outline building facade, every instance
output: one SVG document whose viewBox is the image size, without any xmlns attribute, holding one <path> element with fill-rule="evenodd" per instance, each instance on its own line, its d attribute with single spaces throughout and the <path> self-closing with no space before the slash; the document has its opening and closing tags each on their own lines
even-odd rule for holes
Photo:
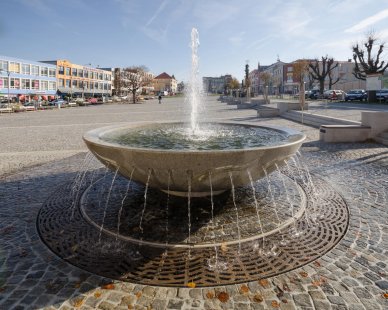
<svg viewBox="0 0 388 310">
<path fill-rule="evenodd" d="M 164 72 L 163 73 L 157 76 L 153 79 L 153 87 L 155 92 L 163 92 L 167 91 L 169 93 L 176 93 L 177 91 L 177 81 L 174 76 L 174 75 L 171 76 Z"/>
<path fill-rule="evenodd" d="M 94 97 L 111 96 L 112 92 L 112 72 L 101 68 L 95 68 L 85 65 L 74 64 L 67 60 L 54 60 L 52 61 L 41 61 L 45 63 L 55 65 L 57 66 L 57 72 L 58 94 L 63 97 Z"/>
<path fill-rule="evenodd" d="M 0 100 L 3 101 L 7 100 L 21 102 L 36 100 L 54 100 L 57 92 L 57 80 L 56 82 L 57 69 L 56 65 L 4 56 L 0 56 Z"/>
<path fill-rule="evenodd" d="M 218 77 L 203 77 L 202 80 L 203 86 L 203 90 L 208 93 L 216 93 L 221 94 L 225 93 L 230 82 L 232 78 L 232 76 L 227 74 L 227 75 L 222 76 Z"/>
</svg>

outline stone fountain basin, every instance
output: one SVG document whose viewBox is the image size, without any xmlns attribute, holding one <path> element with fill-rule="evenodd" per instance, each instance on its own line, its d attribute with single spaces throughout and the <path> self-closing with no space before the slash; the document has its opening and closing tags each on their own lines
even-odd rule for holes
<svg viewBox="0 0 388 310">
<path fill-rule="evenodd" d="M 151 125 L 147 123 L 122 124 L 95 129 L 86 133 L 83 138 L 88 148 L 105 166 L 131 180 L 142 183 L 169 193 L 173 195 L 199 197 L 219 194 L 234 187 L 250 184 L 249 174 L 253 180 L 258 180 L 284 164 L 286 160 L 297 152 L 306 136 L 298 131 L 274 126 L 257 126 L 224 122 L 218 124 L 227 125 L 250 126 L 268 128 L 283 132 L 288 136 L 288 140 L 279 145 L 263 146 L 253 148 L 218 150 L 172 150 L 130 147 L 102 140 L 101 136 L 113 131 Z"/>
</svg>

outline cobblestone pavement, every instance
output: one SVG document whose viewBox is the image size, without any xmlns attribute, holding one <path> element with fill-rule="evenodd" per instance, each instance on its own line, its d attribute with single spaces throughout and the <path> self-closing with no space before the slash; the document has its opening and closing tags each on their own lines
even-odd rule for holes
<svg viewBox="0 0 388 310">
<path fill-rule="evenodd" d="M 337 246 L 321 258 L 297 270 L 271 278 L 242 284 L 209 288 L 171 288 L 146 286 L 110 280 L 81 270 L 56 257 L 40 240 L 35 225 L 37 214 L 43 202 L 62 184 L 73 179 L 82 166 L 86 151 L 81 139 L 82 133 L 89 129 L 120 122 L 182 119 L 190 113 L 181 101 L 165 100 L 162 105 L 149 102 L 143 105 L 116 105 L 49 111 L 1 116 L 0 137 L 1 143 L 0 230 L 0 309 L 353 309 L 388 309 L 388 148 L 375 143 L 351 144 L 324 144 L 317 141 L 318 130 L 282 119 L 257 119 L 251 110 L 236 110 L 212 99 L 207 102 L 206 120 L 224 119 L 259 124 L 274 124 L 299 129 L 309 136 L 301 150 L 303 161 L 313 175 L 322 178 L 336 189 L 345 198 L 350 210 L 350 221 L 348 233 Z"/>
</svg>

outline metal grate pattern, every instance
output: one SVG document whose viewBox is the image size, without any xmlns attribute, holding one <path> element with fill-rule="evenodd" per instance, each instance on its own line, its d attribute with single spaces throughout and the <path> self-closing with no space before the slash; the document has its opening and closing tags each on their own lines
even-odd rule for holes
<svg viewBox="0 0 388 310">
<path fill-rule="evenodd" d="M 102 178 L 89 187 L 90 182 L 85 182 L 78 196 L 72 193 L 73 184 L 64 185 L 52 195 L 41 208 L 37 221 L 38 230 L 42 239 L 49 248 L 59 256 L 75 266 L 106 277 L 148 285 L 172 286 L 181 287 L 193 282 L 199 287 L 233 284 L 266 278 L 298 268 L 320 257 L 332 249 L 346 233 L 350 214 L 345 201 L 329 184 L 314 176 L 314 188 L 299 180 L 288 179 L 287 190 L 281 190 L 285 180 L 272 181 L 271 188 L 276 198 L 275 205 L 278 214 L 273 213 L 274 201 L 268 198 L 268 191 L 260 180 L 255 186 L 259 210 L 252 209 L 252 191 L 250 187 L 238 189 L 236 203 L 239 214 L 239 236 L 237 230 L 234 204 L 230 194 L 217 198 L 213 206 L 214 219 L 210 217 L 211 201 L 191 199 L 191 217 L 193 224 L 189 232 L 187 228 L 188 223 L 187 208 L 181 207 L 187 202 L 167 196 L 156 191 L 149 190 L 145 209 L 143 187 L 134 183 L 132 191 L 126 192 L 127 180 L 116 180 L 116 190 L 111 193 L 107 204 L 103 198 L 107 196 L 102 189 L 113 183 L 111 178 Z M 274 233 L 278 219 L 283 222 L 299 210 L 303 210 L 302 216 L 278 232 Z M 269 233 L 263 238 L 257 223 L 257 212 L 262 220 L 264 233 Z M 135 240 L 156 242 L 157 246 L 127 240 L 126 236 Z M 204 245 L 200 248 L 187 246 L 192 243 Z M 169 205 L 168 211 L 163 207 L 168 199 Z M 297 205 L 305 201 L 305 210 Z M 142 229 L 139 229 L 139 221 L 143 221 Z M 241 242 L 229 242 L 241 239 Z M 117 220 L 120 216 L 119 226 Z"/>
</svg>

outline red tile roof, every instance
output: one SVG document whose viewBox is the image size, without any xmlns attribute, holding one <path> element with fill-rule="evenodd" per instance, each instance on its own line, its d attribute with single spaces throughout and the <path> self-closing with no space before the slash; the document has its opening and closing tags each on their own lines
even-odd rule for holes
<svg viewBox="0 0 388 310">
<path fill-rule="evenodd" d="M 172 79 L 172 77 L 165 72 L 162 73 L 153 79 Z"/>
</svg>

